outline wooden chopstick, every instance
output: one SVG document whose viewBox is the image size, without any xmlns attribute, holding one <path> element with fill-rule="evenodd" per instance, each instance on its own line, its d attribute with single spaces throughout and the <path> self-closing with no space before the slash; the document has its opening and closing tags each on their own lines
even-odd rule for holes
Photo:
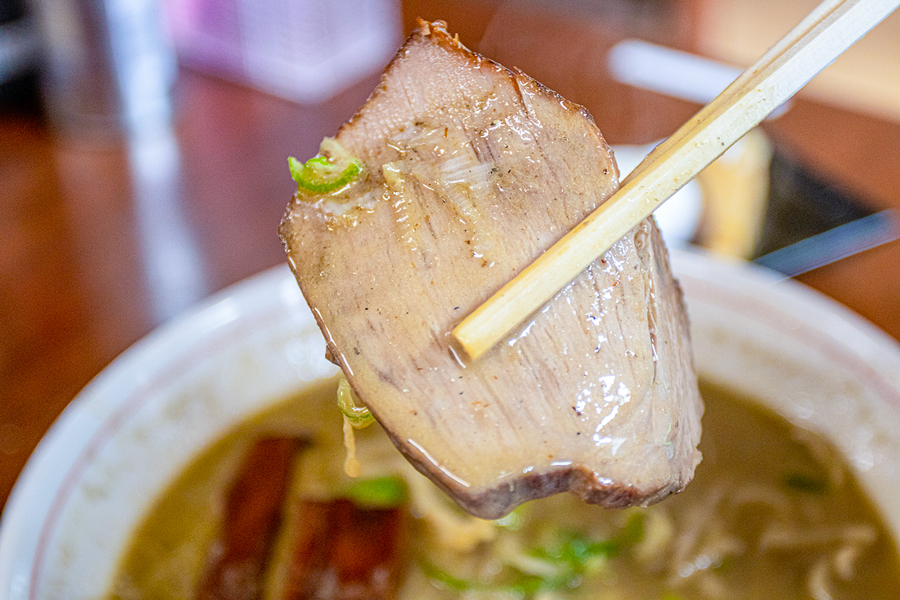
<svg viewBox="0 0 900 600">
<path fill-rule="evenodd" d="M 846 7 L 847 2 L 843 0 L 824 0 L 792 30 L 772 47 L 752 66 L 744 71 L 721 93 L 711 101 L 671 136 L 658 145 L 650 154 L 619 183 L 623 186 L 675 145 L 679 141 L 683 139 L 697 127 L 711 119 L 739 94 L 744 92 L 751 79 L 765 68 L 770 66 L 792 47 L 796 45 L 815 28 L 821 25 L 825 19 L 833 16 L 838 8 Z M 769 114 L 767 113 L 760 122 Z"/>
<path fill-rule="evenodd" d="M 794 29 L 740 76 L 721 94 L 657 148 L 624 180 L 616 193 L 461 322 L 452 332 L 456 350 L 467 360 L 475 360 L 506 336 L 585 269 L 630 230 L 719 156 L 900 5 L 900 0 L 825 0 Z"/>
</svg>

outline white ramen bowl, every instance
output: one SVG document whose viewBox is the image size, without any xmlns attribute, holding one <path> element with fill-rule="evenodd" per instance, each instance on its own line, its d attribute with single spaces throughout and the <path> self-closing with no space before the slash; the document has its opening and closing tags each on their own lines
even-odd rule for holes
<svg viewBox="0 0 900 600">
<path fill-rule="evenodd" d="M 0 597 L 15 600 L 54 598 L 83 599 L 104 597 L 134 529 L 166 485 L 184 469 L 195 456 L 235 424 L 293 394 L 309 382 L 337 372 L 324 358 L 324 342 L 287 267 L 278 267 L 231 288 L 145 338 L 112 363 L 75 400 L 52 427 L 28 463 L 9 500 L 0 523 Z M 891 338 L 837 304 L 804 287 L 748 265 L 728 264 L 693 254 L 673 252 L 673 266 L 687 296 L 698 373 L 707 380 L 754 398 L 795 422 L 828 435 L 842 451 L 898 541 L 900 534 L 900 359 L 900 347 Z"/>
</svg>

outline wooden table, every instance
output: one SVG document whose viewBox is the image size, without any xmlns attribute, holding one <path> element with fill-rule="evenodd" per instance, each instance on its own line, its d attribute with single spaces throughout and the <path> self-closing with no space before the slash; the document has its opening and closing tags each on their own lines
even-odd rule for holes
<svg viewBox="0 0 900 600">
<path fill-rule="evenodd" d="M 186 69 L 181 74 L 175 91 L 176 119 L 172 137 L 162 140 L 164 181 L 137 177 L 123 144 L 59 137 L 38 115 L 0 113 L 0 419 L 0 506 L 4 502 L 18 474 L 42 435 L 75 395 L 114 358 L 148 332 L 201 297 L 285 260 L 275 229 L 294 187 L 286 166 L 286 156 L 309 157 L 317 151 L 319 141 L 348 119 L 373 89 L 378 76 L 371 77 L 322 105 L 298 105 Z M 611 83 L 602 66 L 602 54 L 620 37 L 635 35 L 687 48 L 691 43 L 691 17 L 681 4 L 649 3 L 657 8 L 637 10 L 634 2 L 597 20 L 570 13 L 522 13 L 499 28 L 490 18 L 500 2 L 461 0 L 406 1 L 403 20 L 408 31 L 416 15 L 449 18 L 465 42 L 523 68 L 573 100 L 587 105 L 612 143 L 648 142 L 672 132 L 696 107 Z M 815 172 L 854 193 L 873 208 L 900 207 L 900 125 L 802 101 L 767 130 L 777 146 L 797 156 Z M 900 339 L 900 243 L 896 242 L 802 276 L 802 280 L 852 308 Z"/>
</svg>

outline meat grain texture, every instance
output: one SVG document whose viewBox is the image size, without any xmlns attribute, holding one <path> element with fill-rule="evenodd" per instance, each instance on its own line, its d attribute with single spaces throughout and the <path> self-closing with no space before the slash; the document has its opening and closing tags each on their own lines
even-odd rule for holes
<svg viewBox="0 0 900 600">
<path fill-rule="evenodd" d="M 640 223 L 526 323 L 473 364 L 463 365 L 450 350 L 450 332 L 462 319 L 617 190 L 618 174 L 613 155 L 588 113 L 518 71 L 509 70 L 463 47 L 440 22 L 420 24 L 385 71 L 380 85 L 354 118 L 339 130 L 332 146 L 362 161 L 362 174 L 344 188 L 323 195 L 300 190 L 289 205 L 280 230 L 295 277 L 325 336 L 329 351 L 357 393 L 405 456 L 472 515 L 497 519 L 525 501 L 568 490 L 589 502 L 611 507 L 651 504 L 685 487 L 698 463 L 702 401 L 698 392 L 681 292 L 669 269 L 667 253 L 652 217 Z"/>
</svg>

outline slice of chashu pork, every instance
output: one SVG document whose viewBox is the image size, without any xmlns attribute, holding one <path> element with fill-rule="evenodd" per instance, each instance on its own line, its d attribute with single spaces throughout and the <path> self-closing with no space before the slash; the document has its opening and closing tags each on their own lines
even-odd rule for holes
<svg viewBox="0 0 900 600">
<path fill-rule="evenodd" d="M 693 369 L 688 327 L 680 289 L 670 272 L 666 250 L 652 218 L 639 224 L 510 337 L 472 364 L 463 365 L 450 350 L 450 331 L 457 323 L 617 190 L 617 169 L 611 152 L 589 114 L 518 71 L 509 70 L 463 47 L 440 23 L 421 22 L 386 70 L 379 86 L 356 116 L 323 145 L 319 164 L 334 163 L 336 189 L 327 192 L 311 166 L 288 207 L 280 230 L 295 276 L 327 340 L 328 349 L 358 395 L 409 460 L 472 515 L 497 519 L 522 502 L 568 490 L 589 502 L 611 507 L 650 504 L 682 489 L 690 481 L 697 463 L 703 406 Z"/>
</svg>

